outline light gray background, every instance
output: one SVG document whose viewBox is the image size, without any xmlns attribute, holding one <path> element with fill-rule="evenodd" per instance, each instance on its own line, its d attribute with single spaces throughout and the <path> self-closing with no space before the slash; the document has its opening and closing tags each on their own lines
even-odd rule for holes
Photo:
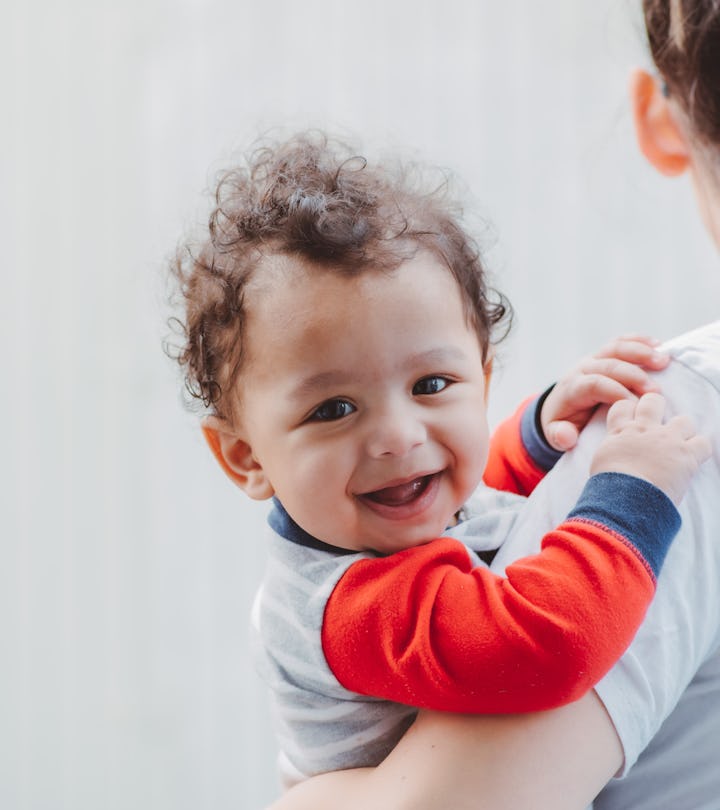
<svg viewBox="0 0 720 810">
<path fill-rule="evenodd" d="M 720 285 L 714 253 L 694 214 L 687 182 L 657 179 L 636 154 L 625 98 L 629 66 L 645 60 L 634 0 L 581 3 L 576 0 L 369 0 L 365 2 L 210 0 L 17 0 L 4 8 L 0 30 L 0 225 L 3 246 L 0 327 L 3 353 L 0 587 L 0 806 L 6 810 L 193 810 L 258 807 L 274 795 L 273 747 L 262 690 L 246 658 L 246 619 L 264 559 L 259 534 L 264 509 L 246 501 L 222 476 L 202 443 L 196 417 L 182 410 L 178 376 L 159 348 L 165 333 L 161 269 L 183 231 L 202 220 L 208 204 L 202 193 L 232 152 L 270 126 L 324 125 L 450 168 L 466 180 L 473 209 L 493 225 L 481 236 L 499 283 L 517 306 L 516 330 L 501 352 L 491 411 L 493 422 L 521 397 L 550 381 L 576 357 L 626 329 L 668 336 L 716 316 Z"/>
</svg>

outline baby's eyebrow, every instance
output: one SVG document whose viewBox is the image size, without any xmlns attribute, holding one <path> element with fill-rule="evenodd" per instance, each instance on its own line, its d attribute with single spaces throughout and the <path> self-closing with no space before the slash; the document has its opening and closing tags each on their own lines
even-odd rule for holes
<svg viewBox="0 0 720 810">
<path fill-rule="evenodd" d="M 337 369 L 339 370 L 327 370 L 301 379 L 293 388 L 290 393 L 291 398 L 301 399 L 318 391 L 344 385 L 350 382 L 354 379 L 354 375 L 350 371 Z"/>
<path fill-rule="evenodd" d="M 409 367 L 430 363 L 442 365 L 444 363 L 465 360 L 468 354 L 459 347 L 454 345 L 448 345 L 430 349 L 426 351 L 417 353 L 410 356 L 405 364 Z"/>
</svg>

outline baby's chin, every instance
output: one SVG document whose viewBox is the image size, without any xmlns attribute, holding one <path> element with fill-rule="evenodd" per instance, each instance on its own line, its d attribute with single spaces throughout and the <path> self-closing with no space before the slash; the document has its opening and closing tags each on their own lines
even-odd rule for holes
<svg viewBox="0 0 720 810">
<path fill-rule="evenodd" d="M 351 526 L 345 525 L 319 524 L 315 520 L 315 525 L 302 527 L 316 538 L 326 544 L 346 551 L 369 552 L 384 556 L 424 545 L 446 535 L 448 529 L 458 523 L 458 511 L 448 513 L 443 509 L 443 513 L 429 516 L 424 520 L 409 521 L 389 520 L 375 513 L 358 520 Z"/>
<path fill-rule="evenodd" d="M 448 526 L 438 522 L 437 525 L 418 527 L 411 531 L 388 535 L 381 538 L 372 538 L 368 541 L 367 536 L 363 545 L 359 537 L 355 547 L 359 550 L 373 552 L 382 555 L 387 555 L 426 545 L 431 542 L 445 535 Z"/>
</svg>

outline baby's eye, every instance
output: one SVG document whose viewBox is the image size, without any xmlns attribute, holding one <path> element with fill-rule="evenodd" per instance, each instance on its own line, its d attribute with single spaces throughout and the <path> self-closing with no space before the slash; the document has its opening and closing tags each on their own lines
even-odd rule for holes
<svg viewBox="0 0 720 810">
<path fill-rule="evenodd" d="M 309 421 L 333 421 L 338 420 L 352 413 L 356 410 L 354 405 L 345 400 L 339 399 L 333 399 L 324 402 L 313 411 L 309 417 Z"/>
<path fill-rule="evenodd" d="M 436 375 L 432 375 L 421 379 L 414 384 L 412 391 L 413 395 L 429 395 L 438 393 L 446 388 L 452 382 L 448 378 Z"/>
</svg>

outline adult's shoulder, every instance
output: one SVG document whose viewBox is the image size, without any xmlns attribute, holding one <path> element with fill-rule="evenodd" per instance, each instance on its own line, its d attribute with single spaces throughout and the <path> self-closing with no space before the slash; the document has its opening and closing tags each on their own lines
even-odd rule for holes
<svg viewBox="0 0 720 810">
<path fill-rule="evenodd" d="M 671 353 L 675 361 L 696 375 L 698 375 L 720 392 L 720 320 L 718 320 L 676 337 L 666 343 L 664 347 Z"/>
</svg>

